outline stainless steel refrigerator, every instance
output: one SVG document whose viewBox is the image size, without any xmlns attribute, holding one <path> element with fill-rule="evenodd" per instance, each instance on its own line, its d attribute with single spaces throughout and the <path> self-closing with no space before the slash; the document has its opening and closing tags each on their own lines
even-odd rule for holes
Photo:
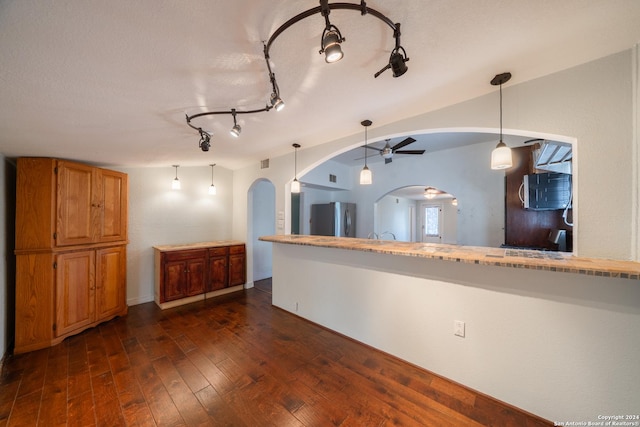
<svg viewBox="0 0 640 427">
<path fill-rule="evenodd" d="M 356 203 L 335 202 L 324 204 L 311 204 L 310 235 L 317 235 L 343 237 L 356 237 Z"/>
</svg>

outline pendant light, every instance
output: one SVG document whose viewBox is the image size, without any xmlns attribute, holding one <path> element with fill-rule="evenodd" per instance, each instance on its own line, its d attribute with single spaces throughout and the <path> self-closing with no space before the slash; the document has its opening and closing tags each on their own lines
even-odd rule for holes
<svg viewBox="0 0 640 427">
<path fill-rule="evenodd" d="M 512 155 L 511 150 L 503 141 L 502 118 L 502 84 L 508 82 L 511 77 L 511 73 L 507 72 L 495 76 L 491 81 L 491 85 L 500 85 L 500 140 L 496 147 L 492 152 L 491 157 L 491 169 L 497 170 L 506 169 L 512 167 Z"/>
<path fill-rule="evenodd" d="M 369 120 L 365 120 L 361 122 L 361 125 L 365 127 L 365 164 L 363 168 L 360 173 L 360 185 L 372 185 L 372 174 L 371 170 L 367 167 L 367 128 L 373 123 Z"/>
<path fill-rule="evenodd" d="M 181 188 L 181 184 L 178 178 L 177 169 L 180 166 L 178 165 L 173 165 L 171 166 L 175 168 L 175 178 L 172 182 L 172 189 L 175 190 L 180 190 Z"/>
<path fill-rule="evenodd" d="M 295 143 L 291 145 L 294 147 L 294 180 L 292 181 L 291 188 L 291 193 L 300 193 L 300 183 L 297 179 L 297 149 L 301 147 L 300 144 Z"/>
<path fill-rule="evenodd" d="M 208 190 L 208 194 L 211 195 L 215 195 L 217 194 L 217 190 L 213 182 L 213 167 L 217 164 L 210 164 L 211 168 L 211 184 Z"/>
</svg>

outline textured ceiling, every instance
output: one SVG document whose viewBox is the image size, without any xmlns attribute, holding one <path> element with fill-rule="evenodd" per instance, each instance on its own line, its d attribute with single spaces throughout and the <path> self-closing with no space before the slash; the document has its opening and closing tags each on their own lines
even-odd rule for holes
<svg viewBox="0 0 640 427">
<path fill-rule="evenodd" d="M 269 0 L 197 0 L 183 1 L 157 0 L 115 1 L 81 0 L 1 0 L 0 13 L 0 149 L 5 156 L 55 156 L 107 165 L 133 166 L 204 165 L 213 163 L 232 169 L 289 152 L 293 141 L 307 147 L 361 132 L 360 121 L 366 118 L 381 125 L 495 91 L 488 82 L 496 73 L 511 71 L 513 85 L 630 48 L 640 40 L 640 0 L 510 0 L 368 0 L 367 5 L 402 25 L 402 44 L 410 57 L 408 73 L 397 79 L 388 71 L 375 80 L 372 75 L 385 65 L 393 45 L 392 30 L 378 19 L 348 10 L 333 10 L 329 17 L 347 39 L 343 44 L 344 60 L 328 65 L 318 53 L 324 22 L 320 15 L 311 16 L 287 29 L 271 46 L 271 61 L 286 107 L 283 111 L 238 116 L 243 132 L 236 141 L 227 134 L 233 123 L 232 116 L 216 116 L 196 123 L 214 134 L 211 151 L 204 153 L 198 148 L 198 133 L 186 125 L 184 116 L 210 109 L 252 109 L 265 107 L 271 90 L 261 45 L 279 26 L 294 15 L 319 5 L 317 1 Z"/>
</svg>

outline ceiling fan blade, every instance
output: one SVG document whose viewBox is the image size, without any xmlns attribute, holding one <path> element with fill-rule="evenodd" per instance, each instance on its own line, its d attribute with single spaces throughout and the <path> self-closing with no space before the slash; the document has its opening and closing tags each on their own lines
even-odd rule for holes
<svg viewBox="0 0 640 427">
<path fill-rule="evenodd" d="M 392 158 L 391 157 L 389 158 L 385 158 L 385 164 L 391 163 L 392 162 Z"/>
<path fill-rule="evenodd" d="M 421 155 L 425 153 L 425 150 L 398 150 L 400 151 L 395 151 L 395 154 L 410 154 Z"/>
<path fill-rule="evenodd" d="M 408 145 L 416 141 L 414 138 L 410 137 L 409 137 L 404 140 L 400 142 L 392 147 L 392 151 L 396 152 L 395 151 Z"/>
<path fill-rule="evenodd" d="M 370 145 L 365 145 L 367 146 L 361 146 L 361 147 L 370 149 L 380 152 L 383 150 L 378 148 L 377 148 Z"/>
</svg>

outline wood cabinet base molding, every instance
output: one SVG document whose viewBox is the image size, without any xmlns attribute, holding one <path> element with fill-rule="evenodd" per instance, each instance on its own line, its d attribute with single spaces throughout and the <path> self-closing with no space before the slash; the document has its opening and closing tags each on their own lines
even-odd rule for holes
<svg viewBox="0 0 640 427">
<path fill-rule="evenodd" d="M 154 246 L 155 281 L 154 300 L 160 308 L 165 309 L 241 290 L 246 281 L 246 251 L 244 243 L 236 241 L 198 242 L 197 244 Z"/>
</svg>

